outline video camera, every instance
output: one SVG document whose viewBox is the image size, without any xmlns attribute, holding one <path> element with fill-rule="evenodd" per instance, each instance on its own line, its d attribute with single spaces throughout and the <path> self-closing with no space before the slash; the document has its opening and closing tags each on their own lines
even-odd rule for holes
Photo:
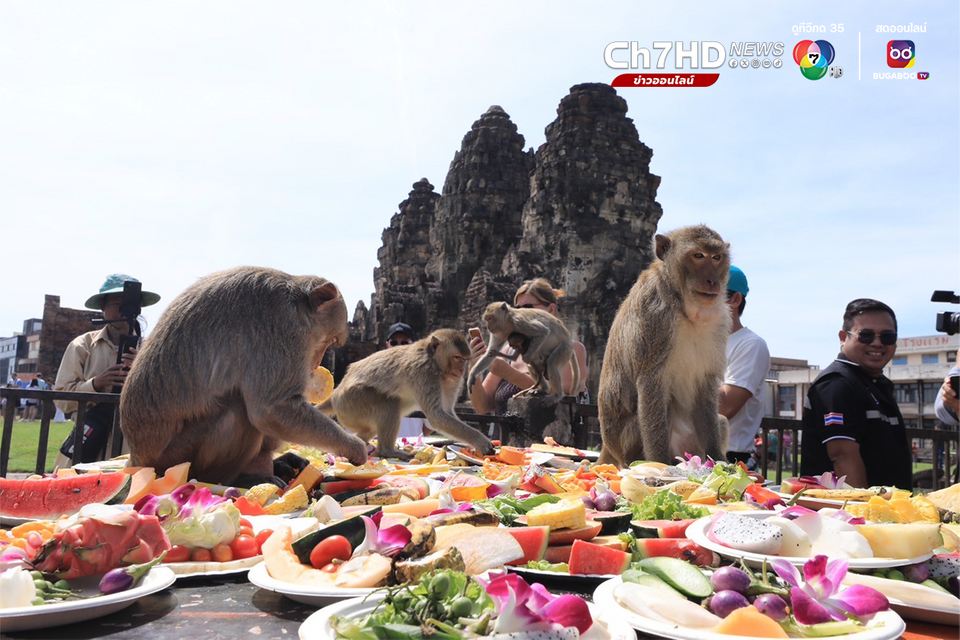
<svg viewBox="0 0 960 640">
<path fill-rule="evenodd" d="M 949 335 L 960 333 L 960 312 L 954 312 L 944 311 L 938 313 L 936 319 L 936 331 L 942 333 Z M 952 304 L 960 304 L 960 297 L 954 291 L 949 291 L 935 290 L 931 298 L 931 302 L 944 302 Z"/>
</svg>

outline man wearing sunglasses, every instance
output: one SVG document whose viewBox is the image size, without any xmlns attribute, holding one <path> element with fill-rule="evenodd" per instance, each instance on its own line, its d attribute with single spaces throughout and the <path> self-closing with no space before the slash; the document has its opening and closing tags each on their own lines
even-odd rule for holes
<svg viewBox="0 0 960 640">
<path fill-rule="evenodd" d="M 912 483 L 911 450 L 905 434 L 903 419 L 896 402 L 893 383 L 881 373 L 896 353 L 897 325 L 893 309 L 881 302 L 870 299 L 857 299 L 847 305 L 840 334 L 841 352 L 833 363 L 827 367 L 811 386 L 804 404 L 801 474 L 814 476 L 829 470 L 846 477 L 846 482 L 855 487 L 892 486 L 910 490 Z"/>
</svg>

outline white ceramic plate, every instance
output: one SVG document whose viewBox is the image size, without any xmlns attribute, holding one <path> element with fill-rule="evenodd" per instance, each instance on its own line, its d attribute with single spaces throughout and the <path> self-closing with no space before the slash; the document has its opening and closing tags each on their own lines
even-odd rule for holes
<svg viewBox="0 0 960 640">
<path fill-rule="evenodd" d="M 614 589 L 623 582 L 617 577 L 600 584 L 593 593 L 593 600 L 602 611 L 612 618 L 621 619 L 639 631 L 657 636 L 679 640 L 749 640 L 744 636 L 736 636 L 713 633 L 708 630 L 687 628 L 651 619 L 636 613 L 620 604 L 614 596 Z M 876 614 L 865 630 L 855 634 L 847 634 L 833 638 L 856 638 L 856 640 L 890 640 L 899 638 L 906 628 L 905 624 L 897 613 L 889 610 Z"/>
<path fill-rule="evenodd" d="M 81 622 L 108 615 L 129 606 L 142 597 L 163 590 L 175 582 L 175 575 L 169 568 L 160 566 L 152 568 L 136 587 L 129 590 L 88 599 L 67 601 L 35 606 L 4 609 L 0 610 L 0 626 L 4 633 L 40 629 Z M 71 585 L 86 595 L 97 593 L 100 576 L 71 580 Z"/>
<path fill-rule="evenodd" d="M 371 588 L 341 588 L 335 587 L 323 588 L 294 584 L 276 579 L 270 576 L 264 563 L 260 563 L 252 568 L 248 575 L 250 582 L 261 588 L 279 593 L 295 601 L 312 606 L 325 606 L 341 600 L 366 596 L 376 590 Z"/>
<path fill-rule="evenodd" d="M 686 535 L 696 543 L 727 558 L 742 559 L 753 567 L 760 567 L 765 560 L 783 559 L 797 566 L 802 566 L 811 558 L 769 555 L 747 552 L 723 546 L 708 539 L 706 533 L 710 524 L 710 516 L 697 520 L 688 527 Z M 861 558 L 848 560 L 849 568 L 854 570 L 896 567 L 925 561 L 933 556 L 932 552 L 914 558 L 904 559 L 878 558 Z M 737 515 L 762 518 L 773 516 L 776 512 L 737 512 Z"/>
<path fill-rule="evenodd" d="M 595 461 L 600 458 L 600 453 L 595 451 L 583 450 L 576 449 L 572 447 L 559 447 L 543 444 L 533 444 L 529 447 L 534 451 L 548 453 L 557 456 L 579 460 L 584 459 Z"/>
<path fill-rule="evenodd" d="M 168 563 L 164 565 L 175 573 L 177 579 L 187 578 L 235 575 L 247 572 L 253 567 L 263 562 L 263 555 L 249 558 L 224 562 L 194 562 Z"/>
<path fill-rule="evenodd" d="M 370 613 L 383 596 L 366 599 L 360 597 L 327 606 L 308 617 L 299 628 L 299 639 L 306 640 L 332 639 L 337 637 L 329 623 L 332 615 L 348 616 L 352 618 L 360 618 Z M 582 640 L 635 640 L 636 636 L 634 629 L 621 618 L 610 614 L 588 602 L 595 623 L 584 635 L 580 636 Z"/>
<path fill-rule="evenodd" d="M 865 504 L 858 501 L 845 501 L 829 499 L 808 497 L 802 494 L 797 500 L 796 504 L 813 510 L 819 510 L 825 508 L 841 509 L 846 504 Z M 794 498 L 794 494 L 775 492 L 786 502 Z"/>
</svg>

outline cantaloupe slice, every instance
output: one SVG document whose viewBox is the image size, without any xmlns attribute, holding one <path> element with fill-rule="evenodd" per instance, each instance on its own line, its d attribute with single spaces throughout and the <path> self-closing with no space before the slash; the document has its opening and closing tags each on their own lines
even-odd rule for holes
<svg viewBox="0 0 960 640">
<path fill-rule="evenodd" d="M 381 508 L 384 514 L 403 514 L 418 518 L 426 517 L 432 512 L 439 509 L 439 499 L 431 498 L 407 502 L 402 502 L 391 505 L 382 505 Z"/>
<path fill-rule="evenodd" d="M 155 495 L 165 495 L 170 493 L 179 487 L 188 482 L 190 463 L 186 462 L 167 469 L 163 477 L 152 482 L 149 492 Z"/>
<path fill-rule="evenodd" d="M 56 469 L 56 477 L 60 478 L 65 477 L 71 477 L 79 475 L 77 471 L 71 468 L 64 469 Z"/>
<path fill-rule="evenodd" d="M 719 634 L 759 638 L 788 638 L 787 634 L 778 623 L 769 617 L 758 611 L 756 607 L 752 606 L 743 607 L 732 612 L 717 626 L 711 630 Z"/>
<path fill-rule="evenodd" d="M 141 468 L 136 472 L 133 475 L 129 492 L 124 504 L 134 504 L 144 496 L 149 494 L 152 486 L 156 478 L 156 473 L 152 467 Z"/>
<path fill-rule="evenodd" d="M 487 498 L 487 489 L 490 485 L 487 482 L 482 485 L 476 486 L 457 486 L 451 488 L 451 497 L 458 502 L 469 502 L 477 500 L 483 500 Z"/>
</svg>

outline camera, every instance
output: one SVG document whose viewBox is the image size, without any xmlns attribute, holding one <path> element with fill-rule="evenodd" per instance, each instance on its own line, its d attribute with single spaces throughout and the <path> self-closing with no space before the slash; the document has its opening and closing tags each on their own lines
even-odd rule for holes
<svg viewBox="0 0 960 640">
<path fill-rule="evenodd" d="M 960 312 L 943 311 L 938 313 L 936 317 L 936 331 L 942 333 L 949 335 L 960 333 Z M 931 299 L 932 302 L 944 302 L 952 304 L 960 304 L 960 297 L 954 291 L 944 291 L 938 290 L 933 292 Z"/>
</svg>

